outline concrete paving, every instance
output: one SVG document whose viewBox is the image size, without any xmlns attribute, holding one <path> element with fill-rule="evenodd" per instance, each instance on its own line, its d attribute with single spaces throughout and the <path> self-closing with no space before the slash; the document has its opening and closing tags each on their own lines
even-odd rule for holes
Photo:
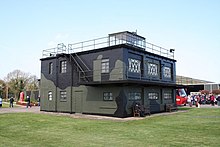
<svg viewBox="0 0 220 147">
<path fill-rule="evenodd" d="M 153 114 L 149 116 L 143 117 L 134 117 L 120 118 L 108 116 L 93 115 L 83 114 L 75 113 L 77 114 L 64 113 L 54 112 L 50 112 L 40 111 L 40 107 L 35 106 L 30 108 L 26 108 L 26 106 L 15 106 L 17 107 L 9 108 L 0 108 L 0 114 L 5 113 L 35 113 L 44 114 L 60 116 L 66 116 L 74 118 L 92 119 L 101 120 L 108 120 L 119 121 L 123 121 L 138 120 L 145 119 L 161 115 L 171 115 L 176 113 L 187 112 L 182 110 L 176 111 L 169 113 L 171 112 L 165 112 Z M 220 108 L 220 106 L 214 105 L 216 106 L 206 105 L 201 105 L 200 109 L 201 108 Z M 188 104 L 187 106 L 182 106 L 184 107 L 189 108 Z M 192 108 L 198 108 L 194 106 L 193 106 Z"/>
</svg>

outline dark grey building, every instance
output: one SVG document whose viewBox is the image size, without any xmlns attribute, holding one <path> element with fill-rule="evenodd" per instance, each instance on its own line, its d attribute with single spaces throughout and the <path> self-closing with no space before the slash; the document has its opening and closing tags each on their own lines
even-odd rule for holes
<svg viewBox="0 0 220 147">
<path fill-rule="evenodd" d="M 144 37 L 140 36 L 135 33 L 127 31 L 111 34 L 106 37 L 73 44 L 68 44 L 68 48 L 63 44 L 59 44 L 56 48 L 45 50 L 43 52 L 43 57 L 41 60 L 41 83 L 40 87 L 41 99 L 41 111 L 49 111 L 75 113 L 83 113 L 107 115 L 112 115 L 118 117 L 126 117 L 132 115 L 132 106 L 134 102 L 138 102 L 142 104 L 146 107 L 150 107 L 150 112 L 159 112 L 164 111 L 165 104 L 175 104 L 176 69 L 173 50 L 168 50 L 150 43 L 146 42 Z"/>
</svg>

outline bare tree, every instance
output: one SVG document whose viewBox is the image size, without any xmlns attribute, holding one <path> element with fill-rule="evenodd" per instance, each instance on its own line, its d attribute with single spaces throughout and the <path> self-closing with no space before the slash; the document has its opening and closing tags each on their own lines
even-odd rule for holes
<svg viewBox="0 0 220 147">
<path fill-rule="evenodd" d="M 15 70 L 11 72 L 10 72 L 5 79 L 6 83 L 8 87 L 8 91 L 9 95 L 13 95 L 15 98 L 15 100 L 18 100 L 19 96 L 19 93 L 22 91 L 26 90 L 27 87 L 28 89 L 33 87 L 33 89 L 38 89 L 38 87 L 34 84 L 36 79 L 37 79 L 36 76 L 31 76 L 30 73 L 26 73 L 19 70 Z M 30 86 L 30 85 L 34 85 L 34 86 Z M 31 88 L 30 90 L 32 90 Z"/>
<path fill-rule="evenodd" d="M 26 90 L 30 91 L 34 91 L 39 89 L 39 83 L 37 78 L 34 74 L 34 76 L 30 76 L 28 81 L 25 87 L 26 89 Z"/>
</svg>

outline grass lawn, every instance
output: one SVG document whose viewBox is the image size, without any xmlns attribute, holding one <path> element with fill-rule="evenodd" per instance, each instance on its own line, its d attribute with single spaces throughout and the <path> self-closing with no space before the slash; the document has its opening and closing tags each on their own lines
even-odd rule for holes
<svg viewBox="0 0 220 147">
<path fill-rule="evenodd" d="M 38 147 L 47 146 L 92 146 L 134 146 L 138 147 L 147 146 L 213 146 L 220 147 L 220 109 L 198 109 L 197 108 L 186 110 L 189 112 L 176 113 L 176 114 L 151 117 L 146 117 L 146 119 L 123 122 L 119 122 L 107 120 L 99 120 L 79 119 L 71 118 L 67 116 L 59 116 L 44 114 L 23 113 L 5 114 L 0 114 L 0 146 L 40 146 Z"/>
<path fill-rule="evenodd" d="M 9 102 L 3 102 L 2 107 L 3 108 L 9 108 Z M 13 104 L 14 107 L 17 107 L 15 101 Z"/>
<path fill-rule="evenodd" d="M 9 103 L 4 103 L 3 101 L 2 108 L 8 108 L 9 107 Z"/>
</svg>

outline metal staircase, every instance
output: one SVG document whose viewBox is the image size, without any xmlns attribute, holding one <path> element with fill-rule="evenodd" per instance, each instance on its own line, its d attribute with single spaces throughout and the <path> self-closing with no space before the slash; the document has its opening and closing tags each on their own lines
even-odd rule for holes
<svg viewBox="0 0 220 147">
<path fill-rule="evenodd" d="M 78 53 L 74 53 L 74 54 L 70 54 L 70 58 L 71 56 L 70 61 L 70 63 L 72 58 L 73 60 L 76 64 L 80 71 L 79 75 L 79 79 L 81 79 L 81 78 L 87 82 L 91 81 L 89 80 L 87 72 L 91 71 L 89 68 L 84 62 L 77 54 Z M 84 67 L 84 68 L 81 66 L 82 64 Z M 85 70 L 83 69 L 86 68 Z M 77 60 L 78 58 L 78 62 Z M 82 77 L 81 75 L 82 73 Z M 75 55 L 75 58 L 74 56 Z"/>
</svg>

